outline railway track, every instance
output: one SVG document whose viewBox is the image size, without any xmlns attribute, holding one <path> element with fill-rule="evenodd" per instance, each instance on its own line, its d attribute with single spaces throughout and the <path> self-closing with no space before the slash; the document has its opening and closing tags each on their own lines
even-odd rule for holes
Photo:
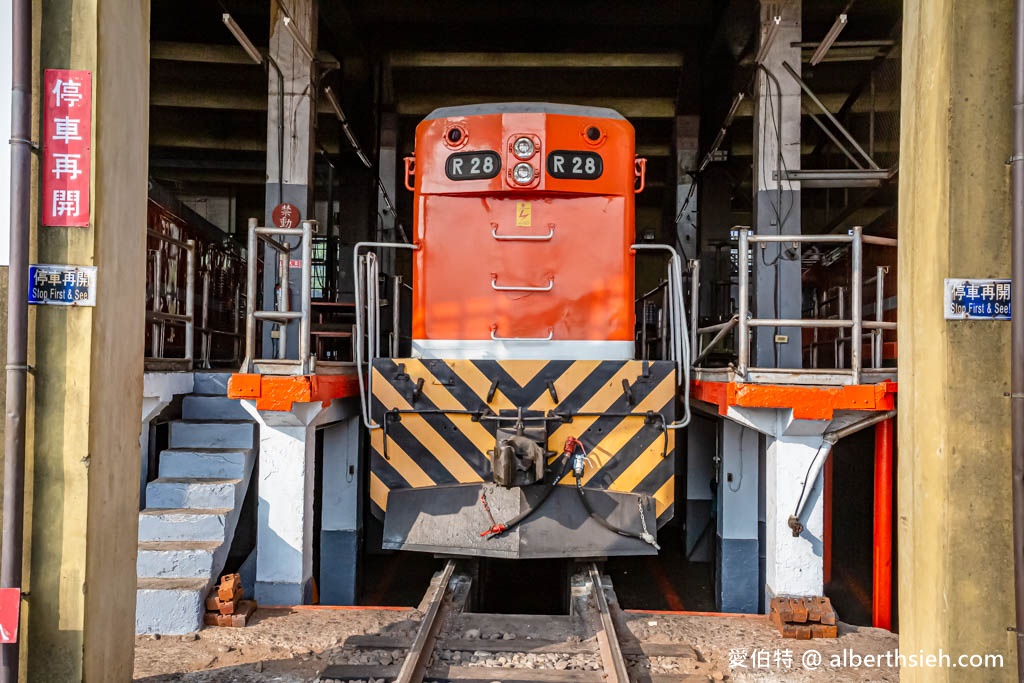
<svg viewBox="0 0 1024 683">
<path fill-rule="evenodd" d="M 595 683 L 662 683 L 708 679 L 704 676 L 650 674 L 650 658 L 663 657 L 697 658 L 694 650 L 686 645 L 641 643 L 624 626 L 625 618 L 614 602 L 614 595 L 596 563 L 585 565 L 572 577 L 572 615 L 517 615 L 472 613 L 466 610 L 471 584 L 470 575 L 460 572 L 456 560 L 449 560 L 442 571 L 435 575 L 420 607 L 423 614 L 411 639 L 385 635 L 352 636 L 345 641 L 345 650 L 402 653 L 385 657 L 393 664 L 352 664 L 328 666 L 319 676 L 319 683 Z"/>
</svg>

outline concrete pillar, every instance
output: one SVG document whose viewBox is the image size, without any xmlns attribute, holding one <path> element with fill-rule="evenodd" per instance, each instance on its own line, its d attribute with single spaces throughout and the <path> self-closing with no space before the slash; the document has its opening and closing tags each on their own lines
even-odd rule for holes
<svg viewBox="0 0 1024 683">
<path fill-rule="evenodd" d="M 397 156 L 398 118 L 396 113 L 390 112 L 381 114 L 380 127 L 379 178 L 392 204 L 397 203 L 397 190 L 396 186 L 398 161 Z M 379 225 L 378 239 L 382 241 L 401 241 L 396 231 L 397 217 L 384 198 L 384 193 L 378 188 L 377 208 Z M 397 272 L 395 266 L 396 250 L 389 249 L 380 251 L 382 272 L 393 274 Z"/>
<path fill-rule="evenodd" d="M 258 421 L 259 429 L 257 535 L 257 557 L 255 599 L 265 605 L 293 605 L 310 602 L 313 572 L 315 453 L 316 428 L 351 416 L 353 409 L 351 402 L 333 401 L 325 408 L 321 402 L 295 403 L 289 412 L 257 410 L 254 402 L 246 400 L 245 409 Z"/>
<path fill-rule="evenodd" d="M 776 16 L 781 17 L 762 64 L 770 75 L 759 69 L 754 104 L 754 182 L 755 230 L 757 234 L 799 234 L 801 230 L 800 183 L 780 180 L 778 176 L 786 170 L 799 170 L 801 160 L 801 92 L 798 85 L 782 66 L 785 61 L 800 74 L 801 50 L 796 44 L 801 40 L 801 0 L 784 0 L 776 3 L 762 3 L 760 41 L 765 41 Z M 801 318 L 801 273 L 800 250 L 781 244 L 754 244 L 751 249 L 755 275 L 754 314 L 760 318 Z M 755 329 L 751 364 L 761 367 L 802 367 L 800 329 L 762 327 Z M 776 335 L 787 337 L 786 342 L 776 341 Z"/>
<path fill-rule="evenodd" d="M 822 444 L 821 436 L 792 436 L 782 433 L 774 438 L 768 437 L 765 458 L 765 506 L 766 540 L 765 597 L 766 603 L 775 596 L 813 596 L 823 594 L 823 559 L 822 548 L 823 514 L 822 480 L 820 475 L 807 485 L 813 488 L 801 519 L 805 529 L 798 537 L 794 537 L 787 521 L 794 512 L 810 465 Z M 821 423 L 822 431 L 827 423 Z"/>
<path fill-rule="evenodd" d="M 685 545 L 687 557 L 696 562 L 710 562 L 715 527 L 712 516 L 716 511 L 711 497 L 717 457 L 717 440 L 718 420 L 695 413 L 687 431 Z"/>
<path fill-rule="evenodd" d="M 700 248 L 701 270 L 700 312 L 714 323 L 728 319 L 736 308 L 736 287 L 732 284 L 730 250 L 736 244 L 730 241 L 730 232 L 734 223 L 731 208 L 732 185 L 730 175 L 717 164 L 710 164 L 702 175 L 699 186 L 700 204 Z"/>
<path fill-rule="evenodd" d="M 338 605 L 354 605 L 358 596 L 359 570 L 358 556 L 362 537 L 362 514 L 360 452 L 361 423 L 357 416 L 323 428 L 322 509 L 320 539 L 319 591 L 321 604 Z"/>
<path fill-rule="evenodd" d="M 677 238 L 683 252 L 681 256 L 686 260 L 698 258 L 700 250 L 698 238 L 698 199 L 697 184 L 693 175 L 699 163 L 699 116 L 676 116 L 675 121 L 676 172 L 676 194 L 675 209 Z"/>
<path fill-rule="evenodd" d="M 727 458 L 735 443 L 735 472 L 739 467 L 739 434 L 730 430 L 756 431 L 765 435 L 763 450 L 760 445 L 761 438 L 743 437 L 744 478 L 750 464 L 755 482 L 741 499 L 733 495 L 724 504 L 727 511 L 735 504 L 733 520 L 742 525 L 744 538 L 761 538 L 760 525 L 764 525 L 763 540 L 764 570 L 764 607 L 775 596 L 814 596 L 823 594 L 823 557 L 822 550 L 823 516 L 822 479 L 820 474 L 806 485 L 812 489 L 800 518 L 804 528 L 799 536 L 794 537 L 787 521 L 794 513 L 812 462 L 822 446 L 825 431 L 856 422 L 867 415 L 851 414 L 823 420 L 793 419 L 793 409 L 785 408 L 774 409 L 729 407 L 728 418 L 735 424 L 723 428 L 723 458 Z M 730 494 L 728 478 L 729 466 L 723 461 L 723 490 Z M 758 460 L 748 460 L 748 444 L 757 443 Z M 758 566 L 759 558 L 750 548 L 750 554 L 744 556 L 753 568 Z M 745 599 L 754 593 L 743 593 Z"/>
<path fill-rule="evenodd" d="M 756 431 L 729 420 L 721 421 L 720 455 L 721 459 L 719 480 L 717 534 L 719 568 L 716 574 L 715 596 L 719 611 L 728 612 L 757 613 L 761 611 L 759 599 L 761 578 L 759 562 L 758 509 L 760 437 Z"/>
<path fill-rule="evenodd" d="M 901 681 L 1016 681 L 1014 627 L 1009 399 L 1010 323 L 944 320 L 941 303 L 943 278 L 1009 277 L 1011 205 L 1008 158 L 1012 153 L 1014 3 L 1010 0 L 907 0 L 904 4 L 899 199 L 899 372 L 898 461 L 899 619 L 901 651 L 1002 654 L 1006 661 L 1003 669 L 903 669 Z"/>
<path fill-rule="evenodd" d="M 44 68 L 85 69 L 93 72 L 92 211 L 89 228 L 39 228 L 33 211 L 32 263 L 94 265 L 99 270 L 96 307 L 31 306 L 28 361 L 34 369 L 29 381 L 26 451 L 25 577 L 22 590 L 27 592 L 21 634 L 23 681 L 130 680 L 133 671 L 134 597 L 138 510 L 139 438 L 142 399 L 145 290 L 145 244 L 149 69 L 149 3 L 129 0 L 55 0 L 35 4 L 37 75 L 33 88 L 33 113 L 38 117 Z M 33 194 L 39 198 L 38 175 L 33 175 Z M 42 130 L 37 117 L 33 130 Z"/>
<path fill-rule="evenodd" d="M 318 96 L 313 63 L 284 25 L 285 14 L 277 0 L 270 0 L 270 39 L 269 56 L 278 67 L 271 66 L 268 71 L 267 179 L 266 192 L 266 225 L 272 225 L 272 210 L 280 203 L 289 203 L 298 208 L 302 219 L 315 218 L 313 202 L 316 109 Z M 317 46 L 317 0 L 290 0 L 287 4 L 292 23 L 314 54 Z M 264 308 L 270 309 L 275 299 L 275 286 L 277 282 L 276 252 L 267 252 L 273 254 L 264 270 L 263 296 Z M 299 310 L 301 291 L 301 269 L 289 267 L 291 310 Z M 288 324 L 287 350 L 289 358 L 298 358 L 298 324 Z M 268 358 L 276 348 L 276 340 L 272 340 L 271 333 L 277 325 L 265 324 L 263 328 L 263 354 Z M 278 96 L 283 92 L 283 122 L 278 114 L 282 104 Z M 289 244 L 298 245 L 298 238 L 289 238 Z"/>
</svg>

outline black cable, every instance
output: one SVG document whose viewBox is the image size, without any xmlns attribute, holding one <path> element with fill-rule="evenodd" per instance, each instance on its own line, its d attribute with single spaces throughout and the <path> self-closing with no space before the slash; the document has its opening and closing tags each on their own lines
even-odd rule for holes
<svg viewBox="0 0 1024 683">
<path fill-rule="evenodd" d="M 540 499 L 535 506 L 526 510 L 519 515 L 503 525 L 501 530 L 487 536 L 488 540 L 499 537 L 510 531 L 528 518 L 542 507 L 553 491 L 556 485 L 568 474 L 571 462 L 571 458 L 567 455 L 563 455 L 563 463 L 560 471 L 555 478 L 545 484 L 546 487 Z"/>
<path fill-rule="evenodd" d="M 815 462 L 820 454 L 826 442 L 823 442 L 818 448 L 814 457 L 810 460 L 807 471 L 806 471 L 801 491 L 797 499 L 797 507 L 794 512 L 793 515 L 795 518 L 799 510 L 799 506 L 803 498 L 807 485 L 810 473 L 813 467 Z M 832 457 L 830 453 L 828 457 Z"/>
<path fill-rule="evenodd" d="M 581 479 L 577 477 L 576 482 L 576 488 L 581 502 L 588 515 L 603 527 L 612 532 L 622 536 L 646 542 L 642 535 L 634 532 L 630 532 L 610 524 L 607 520 L 601 517 L 593 510 L 584 494 Z"/>
</svg>

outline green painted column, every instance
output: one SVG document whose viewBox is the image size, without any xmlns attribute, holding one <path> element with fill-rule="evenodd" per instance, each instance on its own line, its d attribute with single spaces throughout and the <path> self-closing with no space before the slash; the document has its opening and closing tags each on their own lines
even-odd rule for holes
<svg viewBox="0 0 1024 683">
<path fill-rule="evenodd" d="M 28 362 L 34 369 L 29 381 L 27 455 L 25 588 L 29 593 L 22 625 L 22 665 L 28 681 L 112 681 L 132 678 L 138 487 L 138 446 L 142 391 L 145 282 L 145 243 L 148 141 L 149 3 L 142 0 L 50 0 L 34 2 L 36 81 L 34 85 L 35 139 L 41 134 L 40 92 L 44 68 L 85 69 L 93 71 L 92 212 L 89 228 L 48 228 L 37 225 L 41 170 L 35 165 L 32 262 L 97 266 L 99 274 L 96 308 L 31 307 Z"/>
<path fill-rule="evenodd" d="M 900 649 L 905 652 L 963 654 L 1002 654 L 1004 669 L 903 669 L 901 681 L 1012 681 L 1017 677 L 1013 634 L 1006 629 L 1014 625 L 1011 529 L 1010 408 L 1009 404 L 1010 326 L 1008 322 L 943 320 L 942 279 L 953 277 L 1010 277 L 1010 172 L 1006 162 L 1012 151 L 1012 69 L 1014 4 L 1012 0 L 904 0 L 899 209 L 899 424 L 898 507 Z"/>
</svg>

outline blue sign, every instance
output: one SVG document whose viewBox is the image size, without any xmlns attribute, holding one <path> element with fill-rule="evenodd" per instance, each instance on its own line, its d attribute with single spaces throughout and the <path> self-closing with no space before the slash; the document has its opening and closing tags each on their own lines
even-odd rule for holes
<svg viewBox="0 0 1024 683">
<path fill-rule="evenodd" d="M 96 306 L 96 283 L 97 267 L 64 265 L 30 264 L 29 271 L 28 304 L 40 304 L 74 306 Z"/>
<path fill-rule="evenodd" d="M 1007 279 L 944 279 L 944 318 L 950 320 L 982 319 L 991 320 L 1011 320 L 1011 280 Z"/>
</svg>

